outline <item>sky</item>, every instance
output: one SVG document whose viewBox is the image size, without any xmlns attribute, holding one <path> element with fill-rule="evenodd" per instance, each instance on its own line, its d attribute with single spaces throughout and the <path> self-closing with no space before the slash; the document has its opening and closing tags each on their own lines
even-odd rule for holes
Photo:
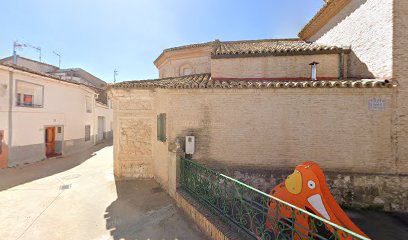
<svg viewBox="0 0 408 240">
<path fill-rule="evenodd" d="M 314 15 L 323 4 L 323 0 L 175 0 L 14 0 L 3 2 L 1 8 L 0 59 L 12 55 L 13 42 L 17 41 L 42 48 L 42 62 L 58 66 L 58 58 L 53 52 L 61 54 L 61 68 L 69 68 L 80 67 L 107 82 L 113 82 L 114 68 L 118 71 L 117 81 L 158 78 L 158 72 L 153 62 L 164 49 L 189 44 L 206 42 L 218 39 L 222 41 L 297 37 L 298 32 Z M 40 54 L 33 48 L 23 48 L 17 51 L 20 56 L 38 60 Z"/>
</svg>

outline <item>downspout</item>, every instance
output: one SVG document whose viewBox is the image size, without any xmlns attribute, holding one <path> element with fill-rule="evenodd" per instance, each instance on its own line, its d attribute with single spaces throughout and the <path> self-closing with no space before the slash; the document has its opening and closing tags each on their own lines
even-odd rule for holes
<svg viewBox="0 0 408 240">
<path fill-rule="evenodd" d="M 344 51 L 345 50 L 341 49 L 339 55 L 339 79 L 344 79 Z"/>
<path fill-rule="evenodd" d="M 98 121 L 96 113 L 96 100 L 97 96 L 94 92 L 93 97 L 93 122 L 94 138 L 94 145 L 98 144 L 97 143 L 98 137 Z"/>
<path fill-rule="evenodd" d="M 12 125 L 12 115 L 13 95 L 14 97 L 13 90 L 14 89 L 13 82 L 13 70 L 10 69 L 9 72 L 9 97 L 8 116 L 8 150 L 9 148 L 8 155 L 7 164 L 10 168 L 10 164 L 12 157 Z"/>
</svg>

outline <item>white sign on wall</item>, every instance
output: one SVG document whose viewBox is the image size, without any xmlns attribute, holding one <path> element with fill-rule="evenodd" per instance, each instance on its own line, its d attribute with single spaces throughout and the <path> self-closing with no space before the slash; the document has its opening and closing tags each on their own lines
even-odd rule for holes
<svg viewBox="0 0 408 240">
<path fill-rule="evenodd" d="M 375 97 L 368 100 L 368 107 L 369 111 L 383 111 L 385 108 L 385 100 L 382 99 L 378 97 Z"/>
</svg>

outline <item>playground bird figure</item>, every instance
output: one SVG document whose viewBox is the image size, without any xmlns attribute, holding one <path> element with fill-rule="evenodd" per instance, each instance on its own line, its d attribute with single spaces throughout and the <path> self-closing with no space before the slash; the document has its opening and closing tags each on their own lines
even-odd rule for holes
<svg viewBox="0 0 408 240">
<path fill-rule="evenodd" d="M 350 219 L 341 208 L 335 200 L 328 188 L 323 171 L 317 163 L 309 161 L 297 166 L 292 174 L 288 176 L 286 180 L 274 188 L 270 194 L 275 197 L 327 220 L 354 232 L 362 236 L 367 237 Z M 266 228 L 273 232 L 276 239 L 285 239 L 289 238 L 298 239 L 325 239 L 352 239 L 352 237 L 339 229 L 336 233 L 332 226 L 322 221 L 312 218 L 305 214 L 300 214 L 300 212 L 284 205 L 275 200 L 271 200 L 268 209 L 268 217 L 266 223 Z"/>
</svg>

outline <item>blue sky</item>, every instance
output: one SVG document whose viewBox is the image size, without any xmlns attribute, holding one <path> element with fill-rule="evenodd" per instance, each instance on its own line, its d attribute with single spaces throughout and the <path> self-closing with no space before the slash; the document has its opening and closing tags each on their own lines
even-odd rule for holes
<svg viewBox="0 0 408 240">
<path fill-rule="evenodd" d="M 163 49 L 187 44 L 211 41 L 215 39 L 225 40 L 236 40 L 296 37 L 299 31 L 322 6 L 324 0 L 207 0 L 203 1 L 187 0 L 68 0 L 15 0 L 2 2 L 2 32 L 0 36 L 0 58 L 12 55 L 12 45 L 14 40 L 42 47 L 42 61 L 58 66 L 58 58 L 51 52 L 56 51 L 62 55 L 62 68 L 80 67 L 108 82 L 113 82 L 113 72 L 116 67 L 119 72 L 118 81 L 141 79 L 158 78 L 158 72 L 153 62 Z M 37 60 L 39 54 L 33 49 L 26 48 L 19 51 L 19 55 Z"/>
</svg>

